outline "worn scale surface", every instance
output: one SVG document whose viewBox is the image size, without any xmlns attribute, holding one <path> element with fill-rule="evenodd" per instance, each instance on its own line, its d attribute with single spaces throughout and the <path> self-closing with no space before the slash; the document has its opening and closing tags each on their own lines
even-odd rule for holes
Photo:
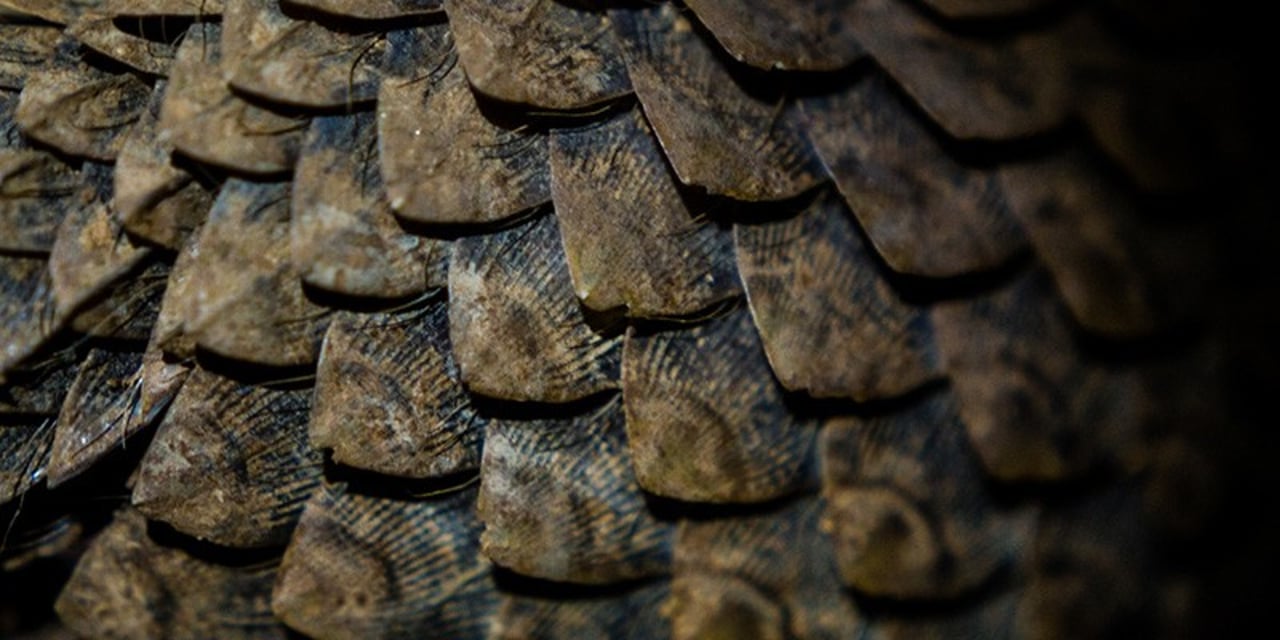
<svg viewBox="0 0 1280 640">
<path fill-rule="evenodd" d="M 1191 3 L 928 0 L 615 0 L 224 0 L 0 1 L 0 637 L 715 638 L 1191 637 L 1247 618 L 1251 571 L 1274 560 L 1240 525 L 1270 532 L 1271 519 L 1239 492 L 1266 451 L 1241 400 L 1261 380 L 1231 372 L 1250 336 L 1237 317 L 1261 309 L 1238 279 L 1249 255 L 1249 186 L 1229 169 L 1248 157 L 1248 113 L 1228 88 L 1245 70 Z"/>
</svg>

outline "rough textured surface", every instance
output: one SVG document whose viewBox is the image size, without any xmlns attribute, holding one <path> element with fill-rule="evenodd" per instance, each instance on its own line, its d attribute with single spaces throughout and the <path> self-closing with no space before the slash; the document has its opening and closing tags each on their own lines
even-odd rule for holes
<svg viewBox="0 0 1280 640">
<path fill-rule="evenodd" d="M 1269 202 L 1270 112 L 1259 99 L 1270 22 L 1243 7 L 1143 0 L 808 0 L 368 0 L 0 0 L 0 638 L 182 638 L 905 638 L 1238 637 L 1271 623 L 1267 587 L 1280 569 L 1266 479 L 1278 452 L 1265 398 L 1277 385 L 1268 340 L 1277 324 L 1268 264 L 1277 236 Z"/>
</svg>

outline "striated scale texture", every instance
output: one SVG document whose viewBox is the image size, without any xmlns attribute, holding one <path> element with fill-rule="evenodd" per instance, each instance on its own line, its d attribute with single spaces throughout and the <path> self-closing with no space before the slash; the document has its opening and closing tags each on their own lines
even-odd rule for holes
<svg viewBox="0 0 1280 640">
<path fill-rule="evenodd" d="M 676 181 L 650 128 L 637 108 L 599 124 L 555 131 L 551 137 L 550 156 L 552 176 L 551 188 L 564 249 L 576 293 L 585 306 L 600 312 L 624 306 L 632 317 L 661 317 L 691 314 L 741 292 L 734 266 L 730 231 L 707 219 L 706 211 L 691 208 L 698 201 Z"/>
<path fill-rule="evenodd" d="M 280 545 L 288 540 L 307 498 L 320 481 L 321 455 L 308 445 L 305 425 L 311 402 L 309 390 L 278 389 L 247 385 L 197 367 L 182 385 L 141 463 L 132 496 L 132 504 L 149 517 L 161 520 L 188 534 L 223 545 L 245 547 Z"/>
<path fill-rule="evenodd" d="M 636 483 L 626 447 L 623 412 L 620 399 L 615 396 L 593 412 L 572 419 L 494 420 L 488 426 L 482 462 L 478 511 L 485 528 L 481 541 L 483 552 L 497 564 L 526 575 L 563 582 L 610 583 L 666 573 L 670 562 L 670 526 L 653 518 Z"/>
<path fill-rule="evenodd" d="M 330 311 L 308 300 L 289 250 L 290 183 L 256 183 L 232 179 L 223 186 L 198 237 L 193 267 L 201 276 L 192 279 L 190 295 L 179 298 L 182 330 L 202 347 L 223 356 L 278 366 L 307 365 L 315 361 Z"/>
<path fill-rule="evenodd" d="M 1271 111 L 1262 99 L 1270 21 L 1253 7 L 1142 0 L 736 0 L 0 0 L 0 638 L 908 638 L 1245 637 L 1270 623 L 1267 590 L 1280 568 L 1266 482 L 1280 443 L 1271 426 L 1274 226 L 1269 188 Z"/>
<path fill-rule="evenodd" d="M 850 87 L 838 93 L 804 99 L 802 103 L 815 143 L 843 195 L 880 256 L 896 271 L 923 276 L 946 277 L 995 268 L 1025 246 L 1026 240 L 1012 214 L 999 177 L 988 167 L 961 162 L 953 158 L 945 143 L 881 72 L 870 71 Z"/>
<path fill-rule="evenodd" d="M 318 117 L 312 121 L 295 171 L 290 220 L 290 243 L 292 260 L 307 284 L 345 295 L 399 298 L 419 294 L 429 288 L 445 286 L 443 262 L 447 260 L 448 243 L 406 234 L 396 222 L 387 199 L 379 168 L 375 121 L 372 112 L 343 117 Z"/>
<path fill-rule="evenodd" d="M 550 200 L 546 133 L 497 115 L 489 117 L 470 88 L 451 45 L 451 33 L 439 25 L 390 34 L 387 78 L 381 85 L 379 100 L 379 141 L 383 176 L 392 208 L 403 217 L 416 222 L 442 224 L 487 223 L 507 218 Z"/>
<path fill-rule="evenodd" d="M 297 531 L 284 555 L 271 605 L 274 612 L 292 627 L 316 638 L 419 638 L 427 636 L 464 639 L 483 638 L 497 599 L 488 562 L 479 555 L 476 535 L 480 526 L 474 516 L 475 488 L 460 487 L 442 494 L 415 499 L 397 499 L 360 495 L 343 484 L 326 484 L 308 501 Z"/>
<path fill-rule="evenodd" d="M 825 427 L 822 441 L 823 491 L 828 507 L 826 512 L 842 580 L 861 592 L 876 596 L 900 598 L 946 598 L 980 587 L 997 570 L 1007 567 L 1027 543 L 1031 531 L 1029 513 L 1008 512 L 987 495 L 982 471 L 965 438 L 965 432 L 949 393 L 936 393 L 905 410 L 888 416 L 865 419 L 837 419 Z"/>
<path fill-rule="evenodd" d="M 756 67 L 807 70 L 832 70 L 851 64 L 863 54 L 852 27 L 853 3 L 836 0 L 819 0 L 801 3 L 784 0 L 752 0 L 733 3 L 719 2 L 715 0 L 686 0 L 686 4 L 709 29 L 725 50 L 736 58 Z"/>
<path fill-rule="evenodd" d="M 773 370 L 786 389 L 807 391 L 815 397 L 849 397 L 864 400 L 902 394 L 937 376 L 928 318 L 920 309 L 903 301 L 883 277 L 875 258 L 843 204 L 832 190 L 824 190 L 788 219 L 735 225 L 738 264 L 754 319 Z"/>
<path fill-rule="evenodd" d="M 251 639 L 286 639 L 286 629 L 270 616 L 269 602 L 276 571 L 274 564 L 225 564 L 216 560 L 208 560 L 152 539 L 145 518 L 135 510 L 125 508 L 117 512 L 111 524 L 93 540 L 57 602 L 57 610 L 75 633 L 102 638 L 233 637 Z"/>
<path fill-rule="evenodd" d="M 1093 466 L 1121 457 L 1137 438 L 1145 409 L 1136 372 L 1110 369 L 1105 363 L 1089 362 L 1072 344 L 1071 329 L 1042 272 L 1025 275 L 1001 291 L 972 300 L 946 303 L 935 308 L 932 315 L 943 365 L 955 389 L 958 409 L 976 451 L 991 474 L 1006 480 L 1051 480 L 1078 474 Z"/>
<path fill-rule="evenodd" d="M 811 496 L 766 511 L 734 518 L 684 521 L 680 526 L 675 548 L 675 562 L 670 611 L 674 639 L 709 638 L 855 638 L 865 631 L 856 608 L 839 593 L 831 546 L 819 529 L 821 501 Z"/>
<path fill-rule="evenodd" d="M 640 102 L 674 169 L 682 181 L 707 188 L 710 192 L 747 200 L 771 200 L 795 195 L 817 184 L 825 174 L 800 123 L 794 104 L 775 86 L 751 71 L 728 66 L 673 5 L 664 4 L 636 10 L 611 12 L 610 17 L 620 37 L 623 53 Z"/>
<path fill-rule="evenodd" d="M 448 273 L 450 337 L 463 382 L 471 392 L 507 400 L 553 402 L 573 401 L 618 386 L 621 337 L 603 335 L 594 329 L 573 294 L 569 273 L 555 230 L 555 217 L 544 214 L 520 226 L 488 235 L 457 240 Z"/>
<path fill-rule="evenodd" d="M 449 343 L 447 303 L 435 296 L 419 306 L 398 312 L 367 315 L 339 312 L 327 332 L 316 376 L 315 406 L 310 420 L 310 438 L 314 447 L 332 449 L 335 462 L 385 474 L 409 477 L 437 477 L 478 468 L 480 461 L 480 447 L 487 420 L 478 413 L 462 386 Z"/>
<path fill-rule="evenodd" d="M 445 4 L 460 61 L 470 82 L 477 90 L 501 100 L 552 109 L 578 109 L 629 93 L 631 87 L 613 35 L 603 11 L 589 9 L 576 3 L 553 0 L 510 0 L 494 4 L 485 0 L 448 0 Z"/>
<path fill-rule="evenodd" d="M 806 487 L 811 467 L 816 420 L 794 415 L 764 356 L 764 350 L 746 309 L 740 308 L 727 315 L 690 329 L 653 332 L 629 331 L 623 353 L 623 392 L 628 440 L 639 485 L 656 494 L 694 502 L 759 502 L 780 497 Z"/>
</svg>

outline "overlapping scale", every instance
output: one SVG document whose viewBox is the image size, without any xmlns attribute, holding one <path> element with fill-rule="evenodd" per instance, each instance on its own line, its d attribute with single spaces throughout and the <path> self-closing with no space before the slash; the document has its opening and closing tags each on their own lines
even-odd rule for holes
<svg viewBox="0 0 1280 640">
<path fill-rule="evenodd" d="M 1248 199 L 1226 158 L 1246 139 L 1240 90 L 1212 41 L 1191 37 L 1186 2 L 1155 16 L 1132 1 L 1068 5 L 1037 0 L 634 2 L 423 0 L 101 0 L 46 3 L 0 0 L 0 519 L 0 581 L 19 565 L 80 560 L 57 607 L 73 633 L 141 637 L 842 637 L 897 638 L 1171 634 L 1223 609 L 1203 566 L 1229 574 L 1251 547 L 1216 544 L 1240 519 L 1225 459 L 1248 471 L 1249 412 L 1226 405 L 1255 387 L 1227 364 L 1245 339 L 1231 333 L 1234 298 L 1211 244 L 1223 236 L 1202 220 Z M 24 605 L 0 601 L 0 635 L 12 635 L 10 612 Z"/>
</svg>

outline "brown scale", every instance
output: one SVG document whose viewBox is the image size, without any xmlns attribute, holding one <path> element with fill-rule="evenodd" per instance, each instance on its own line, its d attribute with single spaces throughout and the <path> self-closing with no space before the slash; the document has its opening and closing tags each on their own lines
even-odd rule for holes
<svg viewBox="0 0 1280 640">
<path fill-rule="evenodd" d="M 630 587 L 621 593 L 595 594 L 579 598 L 543 597 L 537 594 L 501 593 L 488 638 L 492 640 L 555 640 L 565 638 L 609 638 L 619 640 L 656 640 L 670 637 L 670 623 L 661 613 L 661 605 L 670 593 L 669 581 L 663 580 Z"/>
<path fill-rule="evenodd" d="M 31 253 L 47 252 L 52 248 L 57 228 L 68 210 L 75 206 L 75 197 L 80 190 L 81 175 L 76 170 L 47 151 L 20 149 L 0 149 L 0 251 Z"/>
<path fill-rule="evenodd" d="M 0 384 L 10 369 L 33 354 L 60 326 L 55 309 L 56 305 L 45 258 L 40 257 L 0 255 Z"/>
<path fill-rule="evenodd" d="M 194 297 L 198 291 L 196 274 L 198 251 L 198 233 L 192 232 L 185 240 L 176 257 L 163 293 L 159 312 L 152 331 L 151 342 L 169 358 L 179 362 L 193 362 L 196 354 L 196 344 L 193 336 L 188 333 L 184 325 L 184 314 L 186 309 L 196 304 Z"/>
<path fill-rule="evenodd" d="M 138 352 L 91 349 L 81 365 L 75 382 L 71 385 L 57 420 L 47 472 L 49 486 L 56 486 L 78 475 L 116 448 L 124 448 L 126 439 L 132 434 L 129 427 L 137 424 L 132 415 L 138 408 L 141 386 L 140 372 L 143 356 Z"/>
<path fill-rule="evenodd" d="M 430 288 L 446 286 L 444 270 L 449 246 L 445 241 L 407 234 L 396 221 L 386 197 L 378 161 L 376 120 L 374 113 L 361 113 L 348 116 L 324 116 L 313 120 L 296 167 L 291 204 L 290 241 L 292 259 L 307 284 L 342 294 L 396 298 L 418 295 Z"/>
<path fill-rule="evenodd" d="M 847 397 L 861 401 L 906 393 L 938 375 L 927 317 L 922 309 L 903 301 L 881 274 L 871 247 L 864 241 L 849 212 L 832 188 L 819 191 L 801 212 L 785 220 L 736 225 L 735 231 L 739 271 L 744 282 L 753 316 L 771 366 L 784 387 L 790 390 L 805 390 L 815 397 Z"/>
<path fill-rule="evenodd" d="M 132 496 L 133 505 L 148 517 L 165 522 L 184 533 L 225 546 L 256 547 L 281 545 L 289 540 L 305 502 L 321 481 L 322 455 L 308 444 L 306 425 L 311 402 L 311 389 L 281 389 L 245 384 L 199 368 L 192 370 L 159 426 L 156 435 L 140 464 Z"/>
<path fill-rule="evenodd" d="M 363 20 L 386 20 L 434 14 L 443 11 L 444 0 L 368 0 L 358 3 L 352 3 L 346 0 L 286 0 L 287 4 L 308 8 L 337 17 L 348 17 Z"/>
<path fill-rule="evenodd" d="M 148 107 L 127 133 L 116 161 L 112 202 L 113 211 L 123 228 L 131 234 L 170 249 L 180 249 L 190 234 L 203 222 L 214 198 L 189 172 L 175 164 L 172 157 L 173 145 L 160 142 L 159 120 L 167 83 L 158 80 Z"/>
<path fill-rule="evenodd" d="M 100 12 L 116 16 L 127 17 L 174 16 L 187 16 L 202 19 L 214 19 L 222 14 L 224 7 L 224 0 L 98 0 Z"/>
<path fill-rule="evenodd" d="M 452 37 L 445 24 L 389 34 L 388 69 L 378 98 L 378 130 L 383 176 L 392 208 L 403 217 L 416 222 L 453 224 L 490 222 L 507 218 L 551 199 L 546 134 L 503 119 L 491 120 L 476 99 L 452 49 Z"/>
<path fill-rule="evenodd" d="M 448 273 L 450 337 L 463 382 L 474 393 L 507 400 L 550 402 L 567 402 L 618 387 L 621 336 L 604 336 L 591 326 L 576 298 L 552 215 L 543 215 L 521 226 L 482 236 L 465 237 L 456 241 Z"/>
<path fill-rule="evenodd" d="M 258 2 L 254 0 L 237 0 L 229 4 L 224 20 L 224 34 L 249 34 L 248 43 L 238 45 L 234 55 L 224 48 L 224 67 L 233 88 L 276 103 L 311 108 L 347 108 L 372 102 L 377 95 L 382 56 L 386 46 L 383 34 L 334 31 L 314 22 L 288 19 L 279 12 L 275 2 Z M 224 35 L 224 47 L 232 42 Z M 259 30 L 269 31 L 269 35 L 259 35 Z"/>
<path fill-rule="evenodd" d="M 315 361 L 330 311 L 310 301 L 304 293 L 298 267 L 291 262 L 289 243 L 290 183 L 251 183 L 232 178 L 223 187 L 198 237 L 198 255 L 192 268 L 201 275 L 188 283 L 188 294 L 177 298 L 183 331 L 204 348 L 225 357 L 274 366 L 309 365 Z"/>
<path fill-rule="evenodd" d="M 683 182 L 704 187 L 711 192 L 747 200 L 775 200 L 798 194 L 825 179 L 825 171 L 804 132 L 794 104 L 775 85 L 764 86 L 753 74 L 718 56 L 695 26 L 671 4 L 610 12 L 639 101 L 675 171 Z"/>
<path fill-rule="evenodd" d="M 1031 512 L 1004 508 L 992 501 L 981 466 L 967 443 L 965 431 L 949 392 L 940 392 L 895 413 L 878 417 L 834 419 L 825 426 L 822 436 L 823 491 L 827 504 L 825 527 L 829 527 L 842 580 L 863 594 L 895 598 L 953 598 L 982 585 L 997 571 L 1014 563 L 1027 544 L 1031 531 Z"/>
<path fill-rule="evenodd" d="M 21 90 L 29 77 L 40 72 L 53 53 L 61 36 L 61 30 L 53 26 L 42 24 L 0 24 L 0 88 L 15 90 Z"/>
<path fill-rule="evenodd" d="M 40 421 L 22 420 L 0 422 L 0 505 L 19 498 L 34 486 L 45 479 L 51 446 L 54 436 L 54 422 L 52 418 L 46 418 Z"/>
<path fill-rule="evenodd" d="M 1066 45 L 1053 28 L 1025 32 L 1002 39 L 989 39 L 953 34 L 940 27 L 914 7 L 900 0 L 861 0 L 855 3 L 851 23 L 859 41 L 920 106 L 949 133 L 960 138 L 1008 139 L 1040 133 L 1061 123 L 1072 110 L 1073 93 Z"/>
<path fill-rule="evenodd" d="M 940 357 L 956 395 L 959 410 L 971 442 L 988 472 L 1002 480 L 1058 480 L 1080 475 L 1101 464 L 1127 459 L 1152 400 L 1143 393 L 1137 371 L 1087 361 L 1074 345 L 1070 323 L 1043 273 L 1034 270 L 997 292 L 972 299 L 939 304 L 932 314 Z"/>
<path fill-rule="evenodd" d="M 170 68 L 170 78 L 159 116 L 157 141 L 198 160 L 233 171 L 258 175 L 281 174 L 292 170 L 307 124 L 306 119 L 282 115 L 246 101 L 232 93 L 223 78 L 223 72 L 234 68 L 235 58 L 224 59 L 223 24 L 200 22 L 189 27 Z"/>
<path fill-rule="evenodd" d="M 742 307 L 728 315 L 691 328 L 648 333 L 629 330 L 623 352 L 623 390 L 628 441 L 639 485 L 656 494 L 693 502 L 759 502 L 784 496 L 810 485 L 817 421 L 793 415 L 785 403 L 783 390 L 772 374 L 748 310 Z"/>
<path fill-rule="evenodd" d="M 123 141 L 122 134 L 134 123 L 145 108 L 152 87 L 132 73 L 113 73 L 99 69 L 82 60 L 78 53 L 79 42 L 64 36 L 39 74 L 32 75 L 25 84 L 14 117 L 24 134 L 68 154 L 105 162 L 113 161 Z"/>
<path fill-rule="evenodd" d="M 461 63 L 471 84 L 480 92 L 506 102 L 520 103 L 548 109 L 567 110 L 580 109 L 630 93 L 631 87 L 616 41 L 603 12 L 571 3 L 543 0 L 514 0 L 497 4 L 482 0 L 448 0 L 445 5 Z"/>
<path fill-rule="evenodd" d="M 604 122 L 552 132 L 550 149 L 551 187 L 562 241 L 577 296 L 588 307 L 599 312 L 625 306 L 631 317 L 666 317 L 693 314 L 741 292 L 732 254 L 732 237 L 728 230 L 706 219 L 707 210 L 694 209 L 700 203 L 677 181 L 639 108 L 634 108 Z"/>
<path fill-rule="evenodd" d="M 1203 296 L 1195 292 L 1207 289 L 1205 230 L 1160 220 L 1143 220 L 1131 193 L 1104 175 L 1082 151 L 1072 150 L 1052 157 L 1003 167 L 1000 174 L 1013 209 L 1076 321 L 1091 331 L 1116 337 L 1138 337 L 1178 323 Z"/>
<path fill-rule="evenodd" d="M 819 528 L 822 501 L 808 496 L 761 513 L 730 518 L 682 521 L 676 540 L 672 594 L 663 611 L 671 620 L 673 635 L 677 640 L 701 638 L 758 638 L 762 640 L 855 638 L 865 630 L 861 615 L 840 587 L 832 547 Z"/>
<path fill-rule="evenodd" d="M 924 4 L 941 15 L 953 19 L 982 19 L 1008 17 L 1016 16 L 1052 6 L 1055 0 L 921 0 Z"/>
<path fill-rule="evenodd" d="M 97 638 L 161 639 L 166 638 L 232 638 L 285 640 L 287 630 L 272 618 L 268 603 L 277 568 L 271 563 L 229 565 L 196 557 L 176 547 L 166 546 L 151 539 L 144 516 L 127 507 L 117 512 L 113 521 L 89 545 L 55 605 L 59 615 L 76 634 Z"/>
<path fill-rule="evenodd" d="M 115 16 L 105 13 L 90 12 L 82 14 L 66 28 L 66 33 L 87 47 L 114 60 L 121 62 L 140 72 L 154 76 L 165 76 L 176 51 L 175 44 L 154 41 L 122 31 L 115 26 Z M 173 37 L 175 41 L 181 33 L 175 33 Z"/>
<path fill-rule="evenodd" d="M 314 638 L 363 638 L 412 639 L 428 637 L 469 639 L 486 637 L 497 596 L 491 577 L 491 565 L 480 555 L 477 542 L 479 527 L 474 510 L 476 488 L 465 486 L 436 495 L 407 499 L 366 496 L 350 491 L 345 484 L 326 484 L 310 499 L 284 558 L 272 599 L 272 610 L 288 625 Z"/>
<path fill-rule="evenodd" d="M 494 419 L 488 425 L 481 468 L 478 514 L 486 526 L 481 539 L 483 553 L 496 563 L 523 575 L 563 582 L 602 584 L 664 574 L 670 570 L 671 526 L 654 518 L 635 480 L 625 439 L 622 401 L 616 396 L 598 408 L 574 418 L 530 420 Z"/>
<path fill-rule="evenodd" d="M 833 94 L 801 100 L 813 141 L 836 180 L 837 185 L 877 251 L 894 270 L 915 275 L 947 277 L 998 267 L 1026 245 L 1026 238 L 1011 213 L 997 172 L 990 167 L 967 164 L 952 157 L 936 134 L 881 72 L 871 69 L 851 86 Z"/>
<path fill-rule="evenodd" d="M 82 12 L 91 11 L 103 4 L 108 0 L 85 0 L 54 2 L 49 2 L 41 0 L 2 0 L 0 6 L 22 15 L 33 16 L 58 25 L 66 25 L 72 23 Z"/>
<path fill-rule="evenodd" d="M 744 2 L 722 2 L 718 0 L 686 0 L 686 4 L 709 29 L 723 48 L 735 58 L 753 66 L 768 69 L 833 70 L 849 65 L 864 54 L 853 33 L 851 21 L 853 3 L 842 0 L 822 0 L 806 2 L 794 2 L 790 0 L 752 0 Z"/>
<path fill-rule="evenodd" d="M 100 190 L 91 185 L 82 189 L 79 195 L 81 202 L 67 213 L 60 225 L 49 258 L 49 270 L 59 321 L 69 320 L 72 328 L 83 333 L 145 340 L 149 334 L 160 292 L 168 268 L 154 260 L 152 248 L 135 242 L 124 233 Z M 99 176 L 85 176 L 90 180 L 106 181 L 111 179 L 103 168 L 85 168 Z"/>
<path fill-rule="evenodd" d="M 338 312 L 326 335 L 316 377 L 315 404 L 309 424 L 312 446 L 332 449 L 335 462 L 384 474 L 416 478 L 435 477 L 478 468 L 485 419 L 478 415 L 462 387 L 449 343 L 447 302 L 440 295 L 418 307 L 396 313 L 359 314 Z"/>
</svg>

